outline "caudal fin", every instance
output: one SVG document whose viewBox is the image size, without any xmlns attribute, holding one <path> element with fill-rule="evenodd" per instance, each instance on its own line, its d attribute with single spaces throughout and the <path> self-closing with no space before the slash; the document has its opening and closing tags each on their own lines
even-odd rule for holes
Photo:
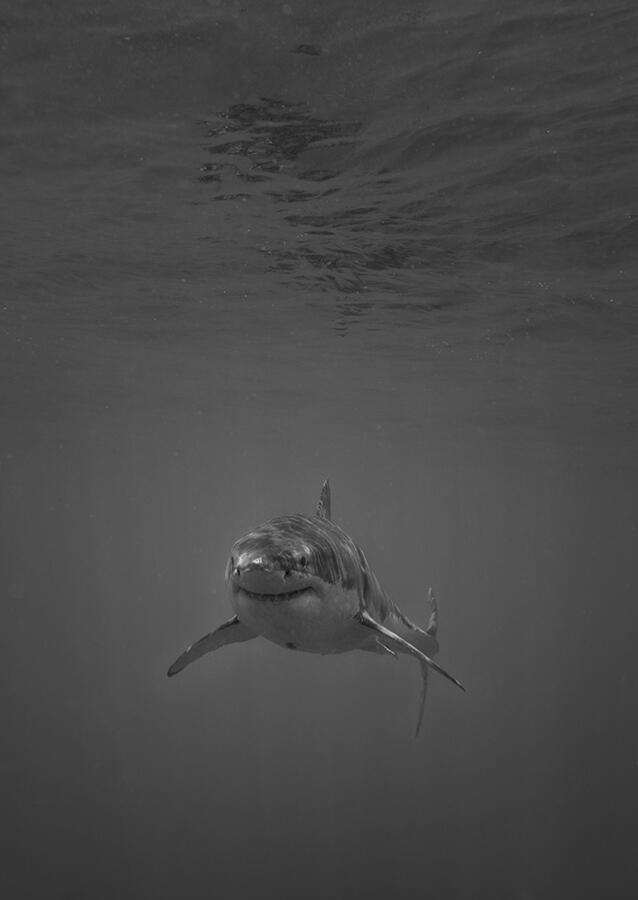
<svg viewBox="0 0 638 900">
<path fill-rule="evenodd" d="M 432 658 L 414 644 L 418 643 L 423 646 L 429 643 L 434 645 L 438 650 L 438 644 L 435 638 L 415 626 L 411 626 L 411 632 L 409 641 L 372 618 L 366 610 L 360 610 L 356 617 L 362 625 L 380 635 L 385 646 L 399 653 L 404 653 L 418 659 L 421 665 L 422 679 L 422 687 L 418 721 L 416 733 L 418 735 L 423 717 L 428 686 L 429 668 L 434 670 L 465 692 L 462 683 L 436 663 Z"/>
<path fill-rule="evenodd" d="M 427 634 L 435 639 L 438 628 L 438 605 L 431 586 L 428 590 L 428 602 L 431 609 L 431 613 L 428 625 L 424 632 Z"/>
<path fill-rule="evenodd" d="M 427 693 L 429 681 L 429 670 L 427 664 L 421 662 L 422 685 L 420 698 L 418 718 L 415 733 L 415 739 L 419 735 L 424 716 Z"/>
</svg>

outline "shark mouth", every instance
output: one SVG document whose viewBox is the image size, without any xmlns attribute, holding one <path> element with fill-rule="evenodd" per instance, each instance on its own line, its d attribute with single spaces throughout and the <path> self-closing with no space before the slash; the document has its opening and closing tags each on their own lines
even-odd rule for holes
<svg viewBox="0 0 638 900">
<path fill-rule="evenodd" d="M 311 589 L 307 586 L 300 589 L 285 592 L 271 593 L 259 593 L 252 591 L 250 591 L 243 587 L 240 587 L 240 591 L 253 600 L 260 601 L 266 601 L 277 602 L 290 600 L 300 596 Z"/>
</svg>

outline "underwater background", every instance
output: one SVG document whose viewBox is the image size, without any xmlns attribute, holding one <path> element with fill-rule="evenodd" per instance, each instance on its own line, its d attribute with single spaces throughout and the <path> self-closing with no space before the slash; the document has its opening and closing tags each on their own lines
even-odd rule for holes
<svg viewBox="0 0 638 900">
<path fill-rule="evenodd" d="M 0 328 L 0 527 L 3 600 L 0 763 L 3 815 L 0 890 L 6 900 L 167 900 L 181 895 L 292 900 L 436 896 L 437 900 L 617 900 L 638 896 L 637 538 L 638 422 L 638 9 L 630 2 L 439 0 L 279 2 L 21 0 L 0 6 L 2 165 Z M 331 478 L 334 519 L 361 544 L 383 586 L 414 621 L 427 623 L 426 589 L 433 585 L 440 605 L 440 663 L 466 684 L 466 696 L 433 674 L 421 737 L 414 740 L 420 673 L 417 664 L 356 653 L 327 657 L 290 653 L 262 640 L 221 649 L 169 682 L 165 670 L 185 646 L 231 615 L 222 579 L 228 549 L 241 534 L 273 515 L 313 510 L 325 477 Z"/>
</svg>

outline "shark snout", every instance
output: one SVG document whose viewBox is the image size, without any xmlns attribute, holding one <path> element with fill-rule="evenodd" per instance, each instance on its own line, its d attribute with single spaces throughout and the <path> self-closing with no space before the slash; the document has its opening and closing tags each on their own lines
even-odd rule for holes
<svg viewBox="0 0 638 900">
<path fill-rule="evenodd" d="M 265 554 L 258 555 L 250 554 L 240 554 L 231 557 L 229 563 L 229 579 L 235 588 L 258 594 L 282 594 L 300 590 L 309 585 L 311 581 L 306 574 L 297 570 L 293 561 L 283 555 Z"/>
<path fill-rule="evenodd" d="M 241 555 L 232 559 L 232 571 L 237 577 L 252 572 L 268 572 L 283 578 L 290 573 L 292 568 L 291 564 L 282 557 L 267 555 L 261 555 L 256 557 L 247 555 Z"/>
</svg>

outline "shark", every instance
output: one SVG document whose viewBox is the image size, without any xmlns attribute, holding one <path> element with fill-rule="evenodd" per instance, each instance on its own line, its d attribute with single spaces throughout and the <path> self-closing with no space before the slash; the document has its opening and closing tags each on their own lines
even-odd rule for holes
<svg viewBox="0 0 638 900">
<path fill-rule="evenodd" d="M 325 480 L 314 515 L 295 514 L 276 517 L 259 526 L 236 541 L 230 551 L 225 576 L 233 616 L 187 648 L 168 669 L 168 676 L 172 677 L 203 656 L 226 645 L 253 640 L 260 636 L 287 649 L 327 655 L 357 650 L 395 657 L 404 654 L 417 660 L 421 667 L 422 685 L 416 732 L 418 736 L 423 719 L 430 671 L 434 671 L 465 691 L 463 685 L 431 658 L 438 652 L 438 605 L 431 587 L 428 592 L 430 615 L 425 630 L 411 621 L 381 587 L 362 550 L 345 531 L 332 521 L 330 483 Z"/>
</svg>

